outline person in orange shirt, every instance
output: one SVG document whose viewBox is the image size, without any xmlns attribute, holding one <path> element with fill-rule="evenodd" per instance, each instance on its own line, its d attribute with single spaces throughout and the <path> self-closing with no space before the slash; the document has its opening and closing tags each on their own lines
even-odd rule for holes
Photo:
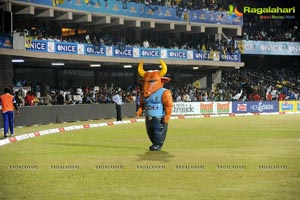
<svg viewBox="0 0 300 200">
<path fill-rule="evenodd" d="M 280 101 L 284 101 L 285 99 L 285 95 L 282 91 L 281 93 L 280 91 L 278 100 Z"/>
<path fill-rule="evenodd" d="M 260 95 L 256 92 L 255 92 L 252 97 L 253 99 L 253 101 L 257 101 L 261 100 L 261 99 Z"/>
<path fill-rule="evenodd" d="M 271 93 L 269 92 L 267 95 L 267 101 L 272 101 L 272 97 L 273 98 Z"/>
<path fill-rule="evenodd" d="M 32 92 L 30 91 L 28 91 L 25 97 L 25 106 L 34 106 L 34 100 L 35 98 Z"/>
<path fill-rule="evenodd" d="M 16 109 L 17 113 L 18 116 L 19 114 L 19 112 L 18 107 L 16 103 L 16 101 L 13 95 L 10 94 L 10 90 L 9 88 L 5 88 L 4 90 L 4 94 L 0 96 L 0 103 L 2 106 L 2 111 L 4 130 L 4 137 L 5 139 L 8 135 L 8 129 L 10 129 L 10 133 L 12 137 L 14 134 L 14 109 Z"/>
</svg>

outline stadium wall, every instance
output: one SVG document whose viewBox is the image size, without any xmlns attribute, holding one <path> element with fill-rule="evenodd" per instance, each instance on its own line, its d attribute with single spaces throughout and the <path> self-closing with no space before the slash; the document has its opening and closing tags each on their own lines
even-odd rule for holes
<svg viewBox="0 0 300 200">
<path fill-rule="evenodd" d="M 20 107 L 20 115 L 15 117 L 15 126 L 27 126 L 39 124 L 59 123 L 66 122 L 79 121 L 83 121 L 97 119 L 111 119 L 116 117 L 116 113 L 115 104 L 80 104 L 76 105 L 69 105 L 41 106 L 29 107 L 31 106 Z M 136 108 L 136 104 L 123 104 L 121 108 L 122 108 L 122 117 L 126 117 L 131 118 L 135 116 Z M 3 119 L 0 123 L 1 129 L 3 126 Z"/>
</svg>

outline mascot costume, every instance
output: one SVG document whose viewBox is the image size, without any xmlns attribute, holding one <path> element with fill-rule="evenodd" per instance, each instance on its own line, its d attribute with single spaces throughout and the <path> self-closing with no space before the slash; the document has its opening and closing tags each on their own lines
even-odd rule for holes
<svg viewBox="0 0 300 200">
<path fill-rule="evenodd" d="M 164 143 L 166 136 L 169 122 L 172 111 L 173 102 L 172 97 L 170 90 L 163 88 L 163 84 L 169 82 L 171 79 L 163 76 L 167 73 L 167 66 L 163 60 L 160 60 L 161 69 L 160 71 L 156 70 L 145 71 L 143 68 L 143 61 L 140 62 L 138 66 L 138 72 L 141 77 L 142 86 L 141 90 L 140 105 L 137 112 L 137 116 L 142 116 L 144 111 L 145 117 L 145 121 L 147 133 L 150 140 L 152 144 L 149 148 L 150 151 L 159 151 L 162 147 Z"/>
</svg>

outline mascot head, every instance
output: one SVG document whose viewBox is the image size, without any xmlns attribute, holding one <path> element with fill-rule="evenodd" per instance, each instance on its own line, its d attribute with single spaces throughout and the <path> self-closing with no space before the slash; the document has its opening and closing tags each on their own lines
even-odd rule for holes
<svg viewBox="0 0 300 200">
<path fill-rule="evenodd" d="M 143 68 L 143 61 L 140 62 L 138 66 L 138 71 L 139 75 L 143 78 L 141 80 L 143 84 L 143 96 L 146 98 L 150 96 L 150 95 L 158 90 L 163 87 L 163 84 L 169 82 L 170 80 L 171 79 L 163 76 L 167 73 L 167 67 L 166 63 L 162 60 L 160 60 L 161 70 L 153 70 L 145 71 Z"/>
</svg>

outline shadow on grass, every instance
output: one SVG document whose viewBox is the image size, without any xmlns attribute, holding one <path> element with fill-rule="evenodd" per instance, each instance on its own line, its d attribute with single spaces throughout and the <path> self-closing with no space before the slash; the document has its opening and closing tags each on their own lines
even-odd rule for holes
<svg viewBox="0 0 300 200">
<path fill-rule="evenodd" d="M 137 161 L 156 161 L 169 162 L 170 159 L 175 157 L 174 155 L 167 153 L 169 152 L 163 151 L 149 151 L 141 155 L 137 155 L 138 157 Z"/>
<path fill-rule="evenodd" d="M 115 149 L 120 149 L 137 150 L 144 150 L 144 148 L 133 146 L 125 146 L 109 145 L 93 144 L 87 144 L 71 143 L 51 143 L 51 145 L 67 146 L 72 147 L 87 147 L 98 148 Z"/>
</svg>

